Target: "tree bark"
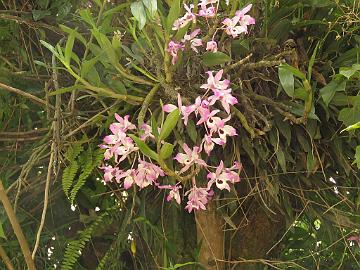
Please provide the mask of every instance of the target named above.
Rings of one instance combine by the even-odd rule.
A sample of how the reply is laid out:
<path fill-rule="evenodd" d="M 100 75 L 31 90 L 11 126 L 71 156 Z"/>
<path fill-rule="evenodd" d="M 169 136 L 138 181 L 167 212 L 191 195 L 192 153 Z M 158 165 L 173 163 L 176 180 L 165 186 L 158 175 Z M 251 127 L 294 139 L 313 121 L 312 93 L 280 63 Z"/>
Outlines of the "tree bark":
<path fill-rule="evenodd" d="M 264 264 L 256 261 L 262 259 L 271 259 L 271 257 L 277 257 L 280 247 L 275 247 L 270 254 L 267 254 L 281 236 L 285 229 L 285 221 L 284 216 L 279 213 L 271 216 L 259 205 L 253 205 L 246 216 L 238 216 L 237 218 L 239 222 L 239 229 L 234 236 L 231 242 L 232 244 L 231 248 L 232 260 L 237 261 L 237 260 L 241 261 L 234 267 L 231 269 L 242 270 L 256 270 L 263 269 Z M 247 263 L 246 260 L 252 260 L 252 263 Z"/>
<path fill-rule="evenodd" d="M 222 218 L 217 211 L 215 201 L 212 200 L 208 203 L 206 211 L 198 211 L 195 213 L 197 233 L 197 239 L 198 243 L 201 243 L 201 248 L 199 258 L 199 262 L 203 265 L 205 269 L 210 270 L 225 270 L 224 257 L 224 234 L 223 227 L 224 223 Z"/>

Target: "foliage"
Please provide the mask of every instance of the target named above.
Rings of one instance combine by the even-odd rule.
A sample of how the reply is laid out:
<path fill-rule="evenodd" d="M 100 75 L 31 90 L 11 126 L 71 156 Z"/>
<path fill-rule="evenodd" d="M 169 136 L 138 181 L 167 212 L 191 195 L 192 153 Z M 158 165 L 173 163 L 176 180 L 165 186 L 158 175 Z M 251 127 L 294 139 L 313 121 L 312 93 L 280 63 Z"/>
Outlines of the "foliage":
<path fill-rule="evenodd" d="M 21 94 L 10 92 L 0 85 L 0 176 L 17 211 L 17 217 L 32 249 L 41 218 L 47 170 L 51 168 L 50 197 L 45 226 L 35 260 L 38 269 L 48 269 L 61 263 L 69 269 L 89 269 L 90 265 L 99 265 L 99 269 L 145 269 L 150 268 L 179 269 L 197 269 L 200 247 L 196 240 L 197 229 L 194 216 L 179 210 L 184 207 L 164 202 L 165 196 L 156 190 L 126 190 L 116 182 L 103 185 L 99 167 L 103 152 L 97 148 L 116 114 L 129 116 L 140 125 L 144 122 L 154 127 L 164 123 L 160 135 L 155 127 L 151 133 L 169 142 L 162 154 L 164 160 L 173 148 L 186 143 L 193 147 L 204 134 L 191 119 L 185 128 L 175 112 L 166 119 L 160 107 L 164 104 L 175 103 L 178 92 L 189 105 L 196 97 L 205 93 L 198 89 L 204 81 L 204 71 L 223 69 L 231 79 L 231 88 L 239 102 L 232 111 L 232 124 L 240 135 L 230 140 L 226 147 L 216 150 L 209 162 L 215 166 L 223 159 L 228 166 L 236 159 L 243 164 L 241 183 L 230 191 L 217 192 L 214 201 L 225 224 L 227 267 L 241 267 L 241 259 L 259 259 L 270 267 L 281 269 L 358 269 L 360 250 L 356 243 L 347 241 L 350 235 L 359 235 L 359 190 L 360 146 L 358 124 L 360 120 L 359 80 L 360 68 L 359 4 L 353 0 L 329 1 L 308 0 L 252 1 L 222 1 L 219 8 L 226 14 L 233 14 L 249 2 L 253 3 L 252 15 L 258 23 L 250 29 L 249 34 L 231 40 L 222 32 L 208 27 L 206 21 L 199 20 L 178 31 L 172 31 L 173 23 L 184 14 L 183 1 L 100 1 L 82 2 L 37 0 L 25 5 L 2 1 L 0 15 L 0 83 L 22 90 Z M 261 221 L 250 223 L 258 217 L 253 212 L 264 212 L 269 221 L 282 220 L 272 233 L 275 239 L 263 254 L 249 258 L 238 250 L 249 222 L 257 232 L 249 236 L 261 235 Z M 202 29 L 204 40 L 219 39 L 219 52 L 213 53 L 201 49 L 197 55 L 189 47 L 179 52 L 176 64 L 172 65 L 167 49 L 170 39 L 179 42 L 185 33 L 198 27 Z M 7 237 L 0 242 L 18 270 L 24 268 L 24 261 L 8 220 L 2 217 L 0 221 Z M 142 153 L 156 160 L 158 156 L 139 142 Z M 51 142 L 56 142 L 55 163 L 49 164 Z M 37 103 L 22 93 L 28 93 L 44 100 L 44 104 Z M 173 168 L 173 160 L 167 159 L 168 167 Z M 48 250 L 52 245 L 55 250 L 50 257 Z M 69 210 L 71 203 L 77 211 Z M 102 210 L 93 214 L 96 207 Z"/>

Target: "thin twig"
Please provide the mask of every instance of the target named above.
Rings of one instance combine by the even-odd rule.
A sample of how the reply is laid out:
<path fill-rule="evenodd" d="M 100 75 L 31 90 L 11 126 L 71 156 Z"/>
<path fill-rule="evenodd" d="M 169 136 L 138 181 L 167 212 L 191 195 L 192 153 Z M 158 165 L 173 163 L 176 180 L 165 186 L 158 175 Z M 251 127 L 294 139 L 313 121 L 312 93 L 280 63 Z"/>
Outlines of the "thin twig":
<path fill-rule="evenodd" d="M 44 193 L 44 204 L 42 214 L 38 231 L 37 230 L 36 240 L 32 254 L 32 258 L 34 259 L 38 248 L 39 247 L 41 234 L 45 223 L 47 208 L 48 208 L 49 194 L 50 185 L 52 170 L 53 165 L 55 160 L 57 160 L 57 146 L 59 146 L 60 140 L 60 118 L 61 94 L 57 94 L 56 97 L 54 120 L 52 124 L 53 135 L 51 147 L 50 158 L 48 165 L 46 181 Z M 59 89 L 58 79 L 56 65 L 56 59 L 54 54 L 52 58 L 53 74 L 53 79 L 55 91 Z"/>
<path fill-rule="evenodd" d="M 25 237 L 18 221 L 15 214 L 10 201 L 6 194 L 6 192 L 3 186 L 2 181 L 1 179 L 0 182 L 0 200 L 4 206 L 4 208 L 6 212 L 13 229 L 20 245 L 21 250 L 25 259 L 27 266 L 29 270 L 36 270 L 34 262 L 31 256 L 30 250 L 27 241 Z"/>
<path fill-rule="evenodd" d="M 7 85 L 0 82 L 0 89 L 6 90 L 6 91 L 20 95 L 28 99 L 29 99 L 35 103 L 43 106 L 46 107 L 46 101 L 31 94 L 25 92 L 21 90 Z M 50 106 L 50 107 L 54 108 L 51 106 Z"/>

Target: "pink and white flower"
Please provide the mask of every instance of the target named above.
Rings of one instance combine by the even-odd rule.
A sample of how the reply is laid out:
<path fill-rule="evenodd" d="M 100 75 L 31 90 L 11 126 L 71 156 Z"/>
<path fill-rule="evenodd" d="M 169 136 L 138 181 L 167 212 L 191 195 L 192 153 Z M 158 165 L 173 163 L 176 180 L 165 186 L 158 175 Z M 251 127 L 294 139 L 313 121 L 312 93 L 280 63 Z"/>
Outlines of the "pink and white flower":
<path fill-rule="evenodd" d="M 151 139 L 155 139 L 155 137 L 152 133 L 152 128 L 151 126 L 144 123 L 143 123 L 140 128 L 143 132 L 143 133 L 140 137 L 141 140 L 145 141 L 149 138 Z"/>
<path fill-rule="evenodd" d="M 141 189 L 146 187 L 155 183 L 159 176 L 165 176 L 165 174 L 163 170 L 155 164 L 144 161 L 140 159 L 139 160 L 139 165 L 138 163 L 137 173 L 135 177 L 135 182 Z"/>
<path fill-rule="evenodd" d="M 175 110 L 175 109 L 179 109 L 181 114 L 183 115 L 182 120 L 184 120 L 184 124 L 185 126 L 187 125 L 189 116 L 195 111 L 196 107 L 195 105 L 183 106 L 180 94 L 178 94 L 178 107 L 172 104 L 167 104 L 162 107 L 163 111 L 169 113 Z"/>
<path fill-rule="evenodd" d="M 196 20 L 196 16 L 192 11 L 192 10 L 194 7 L 193 3 L 188 6 L 185 4 L 184 3 L 184 7 L 187 12 L 186 13 L 184 16 L 176 20 L 173 25 L 172 30 L 177 30 L 182 28 L 192 21 L 193 22 L 197 21 Z"/>
<path fill-rule="evenodd" d="M 355 241 L 360 247 L 360 235 L 358 236 L 352 236 L 347 239 L 350 241 Z"/>
<path fill-rule="evenodd" d="M 206 51 L 215 52 L 219 51 L 218 50 L 218 46 L 216 42 L 217 41 L 212 40 L 207 42 Z"/>
<path fill-rule="evenodd" d="M 193 147 L 193 149 L 190 149 L 188 145 L 185 142 L 183 145 L 183 149 L 185 153 L 178 153 L 174 159 L 178 161 L 180 163 L 184 165 L 184 167 L 180 170 L 180 174 L 188 170 L 192 165 L 197 164 L 201 165 L 202 166 L 207 166 L 206 162 L 200 158 L 201 149 L 197 146 Z"/>
<path fill-rule="evenodd" d="M 208 203 L 209 199 L 213 194 L 213 192 L 208 190 L 205 188 L 198 188 L 195 184 L 192 189 L 191 189 L 184 194 L 188 196 L 188 201 L 186 206 L 185 208 L 189 213 L 193 210 L 206 210 L 206 206 L 204 206 Z"/>
<path fill-rule="evenodd" d="M 221 190 L 225 189 L 229 191 L 230 191 L 230 187 L 228 182 L 232 183 L 233 184 L 241 181 L 240 180 L 239 173 L 238 173 L 233 170 L 238 170 L 242 169 L 240 164 L 236 162 L 231 168 L 224 168 L 224 164 L 222 160 L 216 169 L 215 174 L 214 172 L 210 172 L 207 176 L 209 180 L 207 189 L 208 188 L 209 190 L 214 183 L 215 183 L 217 187 Z"/>
<path fill-rule="evenodd" d="M 223 107 L 228 114 L 230 113 L 230 106 L 234 105 L 238 103 L 238 101 L 235 97 L 231 95 L 231 89 L 223 90 L 214 89 L 213 92 L 214 94 L 208 98 L 209 102 L 209 105 L 211 105 L 215 104 L 216 101 L 220 101 Z"/>
<path fill-rule="evenodd" d="M 203 147 L 206 154 L 209 155 L 210 155 L 210 154 L 213 149 L 215 145 L 212 139 L 211 135 L 209 135 L 205 134 L 204 138 L 202 144 L 203 142 Z"/>
<path fill-rule="evenodd" d="M 173 198 L 179 204 L 181 204 L 181 199 L 179 191 L 182 187 L 181 188 L 180 184 L 179 182 L 176 186 L 168 185 L 158 186 L 159 189 L 166 189 L 170 190 L 169 194 L 166 199 L 167 201 L 171 201 Z"/>
<path fill-rule="evenodd" d="M 172 41 L 170 41 L 168 45 L 167 51 L 172 57 L 172 64 L 174 65 L 178 59 L 178 54 L 180 50 L 183 51 L 185 47 L 183 44 Z"/>
<path fill-rule="evenodd" d="M 222 23 L 226 28 L 225 27 L 225 32 L 229 35 L 230 35 L 234 38 L 238 36 L 239 34 L 248 32 L 247 27 L 250 25 L 255 24 L 255 19 L 250 16 L 245 14 L 251 9 L 252 5 L 250 4 L 243 9 L 236 12 L 236 14 L 232 19 L 228 18 L 224 19 Z"/>
<path fill-rule="evenodd" d="M 203 84 L 200 88 L 211 90 L 224 90 L 228 89 L 230 82 L 230 81 L 226 79 L 222 81 L 221 80 L 223 74 L 223 70 L 219 70 L 213 77 L 213 72 L 215 71 L 208 71 L 207 73 L 208 75 L 207 84 Z"/>
<path fill-rule="evenodd" d="M 208 18 L 212 18 L 216 16 L 216 8 L 213 6 L 208 7 L 205 5 L 201 5 L 198 15 L 201 17 Z"/>
<path fill-rule="evenodd" d="M 198 38 L 196 38 L 200 32 L 200 29 L 197 29 L 192 32 L 193 33 L 187 34 L 186 34 L 182 40 L 183 44 L 184 43 L 188 41 L 190 42 L 190 45 L 191 49 L 197 53 L 198 53 L 198 51 L 197 47 L 202 46 L 202 40 Z"/>

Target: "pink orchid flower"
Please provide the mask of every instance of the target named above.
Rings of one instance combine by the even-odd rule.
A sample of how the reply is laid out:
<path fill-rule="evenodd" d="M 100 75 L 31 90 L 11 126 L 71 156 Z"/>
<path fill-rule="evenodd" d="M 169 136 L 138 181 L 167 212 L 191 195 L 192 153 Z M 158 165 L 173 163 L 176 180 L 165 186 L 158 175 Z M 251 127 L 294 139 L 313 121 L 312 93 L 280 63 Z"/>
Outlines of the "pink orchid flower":
<path fill-rule="evenodd" d="M 248 32 L 247 27 L 250 25 L 255 24 L 255 19 L 250 16 L 245 14 L 251 9 L 252 5 L 250 4 L 243 9 L 236 12 L 236 16 L 232 18 L 233 19 L 227 18 L 222 22 L 226 27 L 225 32 L 229 35 L 230 35 L 234 38 L 238 36 L 239 34 Z"/>
<path fill-rule="evenodd" d="M 357 243 L 360 247 L 360 235 L 358 236 L 352 236 L 348 238 L 349 241 L 353 241 L 357 242 Z"/>
<path fill-rule="evenodd" d="M 212 139 L 211 135 L 207 135 L 207 133 L 204 137 L 203 141 L 202 141 L 205 153 L 208 155 L 210 155 L 210 154 L 213 149 L 215 144 L 214 143 L 212 140 Z"/>
<path fill-rule="evenodd" d="M 105 183 L 112 182 L 113 177 L 114 178 L 116 170 L 116 168 L 114 168 L 110 165 L 106 166 L 100 167 L 100 169 L 104 170 L 104 179 Z"/>
<path fill-rule="evenodd" d="M 143 132 L 143 133 L 140 137 L 141 140 L 145 141 L 149 138 L 151 139 L 155 139 L 155 137 L 152 133 L 152 128 L 151 126 L 144 123 L 143 123 L 140 128 Z"/>
<path fill-rule="evenodd" d="M 216 116 L 210 116 L 206 123 L 207 128 L 210 129 L 210 133 L 218 132 L 219 128 L 225 127 L 224 126 L 227 121 L 227 119 L 221 119 L 220 117 Z"/>
<path fill-rule="evenodd" d="M 235 161 L 232 167 L 228 168 L 225 168 L 225 173 L 226 173 L 228 178 L 232 184 L 239 182 L 240 182 L 240 178 L 239 173 L 241 171 L 242 167 L 242 163 L 241 165 L 240 163 Z M 239 172 L 235 172 L 235 170 L 239 171 Z"/>
<path fill-rule="evenodd" d="M 228 118 L 222 119 L 218 117 L 212 117 L 206 122 L 207 126 L 210 130 L 211 134 L 214 133 L 218 133 L 219 137 L 220 138 L 212 138 L 212 141 L 219 145 L 223 145 L 226 144 L 227 138 L 227 136 L 236 136 L 237 134 L 236 129 L 229 125 L 224 124 L 227 122 L 231 119 L 231 115 Z"/>
<path fill-rule="evenodd" d="M 213 71 L 208 71 L 207 73 L 208 75 L 207 84 L 203 84 L 200 88 L 211 90 L 226 90 L 228 87 L 230 83 L 230 81 L 226 79 L 222 81 L 221 82 L 221 78 L 223 74 L 223 70 L 221 70 L 217 72 L 215 76 L 213 76 Z"/>
<path fill-rule="evenodd" d="M 120 181 L 123 177 L 124 179 L 123 184 L 125 189 L 129 189 L 135 182 L 136 173 L 137 173 L 135 169 L 129 169 L 117 175 L 117 180 Z"/>
<path fill-rule="evenodd" d="M 207 166 L 206 162 L 200 158 L 201 149 L 197 146 L 193 147 L 193 149 L 190 149 L 186 143 L 184 143 L 183 146 L 185 153 L 178 153 L 174 159 L 185 166 L 180 170 L 180 174 L 186 171 L 194 164 L 198 164 L 202 166 Z"/>
<path fill-rule="evenodd" d="M 146 187 L 155 183 L 159 176 L 165 176 L 165 174 L 163 170 L 159 167 L 151 163 L 139 159 L 139 165 L 138 163 L 137 173 L 135 177 L 135 182 L 141 189 Z"/>
<path fill-rule="evenodd" d="M 210 192 L 205 188 L 198 188 L 195 184 L 192 189 L 191 189 L 184 194 L 188 196 L 188 200 L 187 204 L 185 208 L 189 213 L 193 210 L 198 210 L 203 209 L 201 210 L 206 210 L 206 209 L 205 205 L 209 202 L 209 197 L 211 197 L 212 193 Z"/>
<path fill-rule="evenodd" d="M 180 40 L 184 43 L 188 41 L 190 42 L 190 45 L 191 49 L 197 53 L 198 53 L 198 51 L 197 47 L 202 46 L 202 40 L 198 38 L 196 38 L 200 32 L 200 29 L 196 29 L 190 34 L 186 34 L 182 40 Z"/>
<path fill-rule="evenodd" d="M 229 137 L 236 136 L 237 134 L 236 129 L 229 125 L 225 125 L 223 128 L 219 128 L 218 130 L 219 138 L 215 138 L 211 139 L 214 140 L 212 141 L 219 145 L 225 145 L 227 141 L 227 136 L 231 136 Z"/>
<path fill-rule="evenodd" d="M 212 110 L 214 111 L 206 110 L 208 111 L 204 111 L 201 115 L 200 113 L 201 117 L 196 124 L 197 125 L 199 125 L 208 121 L 214 117 L 219 111 L 220 113 L 220 110 Z"/>
<path fill-rule="evenodd" d="M 199 11 L 198 15 L 201 17 L 208 18 L 212 18 L 216 16 L 216 8 L 214 6 L 208 7 L 206 5 L 202 5 L 200 10 Z"/>
<path fill-rule="evenodd" d="M 104 137 L 103 141 L 107 144 L 112 144 L 114 145 L 119 143 L 124 139 L 126 138 L 126 133 L 121 129 L 114 129 L 113 127 L 112 131 L 113 133 L 112 135 L 108 135 Z M 113 125 L 112 123 L 111 125 Z"/>
<path fill-rule="evenodd" d="M 248 29 L 243 26 L 239 25 L 237 25 L 240 20 L 241 19 L 237 16 L 236 16 L 231 19 L 229 18 L 224 19 L 222 23 L 222 24 L 226 26 L 225 31 L 226 33 L 234 38 L 235 38 L 242 33 L 245 33 L 247 30 Z"/>
<path fill-rule="evenodd" d="M 123 118 L 116 113 L 115 112 L 115 117 L 118 122 L 119 123 L 113 123 L 110 125 L 110 129 L 114 135 L 115 134 L 118 133 L 120 130 L 124 132 L 128 131 L 126 130 L 131 130 L 136 129 L 136 126 L 129 121 L 129 115 L 125 115 L 124 118 Z"/>
<path fill-rule="evenodd" d="M 214 89 L 216 90 L 213 90 L 214 95 L 213 95 L 208 98 L 209 102 L 209 105 L 211 105 L 215 104 L 216 101 L 220 101 L 223 107 L 228 114 L 230 113 L 230 105 L 234 105 L 238 103 L 238 101 L 235 97 L 231 95 L 231 89 L 224 90 L 220 90 Z"/>
<path fill-rule="evenodd" d="M 181 118 L 184 120 L 184 124 L 185 126 L 187 125 L 189 116 L 195 111 L 196 107 L 195 105 L 183 106 L 180 94 L 178 94 L 178 107 L 172 104 L 167 104 L 162 107 L 163 111 L 169 113 L 178 108 L 179 108 L 180 112 L 181 113 L 183 117 Z"/>
<path fill-rule="evenodd" d="M 190 22 L 195 22 L 196 20 L 196 16 L 192 11 L 192 10 L 194 7 L 193 3 L 188 6 L 185 4 L 184 3 L 184 7 L 187 12 L 186 13 L 184 16 L 176 20 L 173 25 L 172 30 L 177 30 L 184 27 Z"/>
<path fill-rule="evenodd" d="M 225 189 L 229 191 L 230 191 L 230 187 L 228 183 L 227 182 L 231 180 L 228 177 L 227 173 L 224 172 L 224 165 L 222 160 L 219 165 L 216 169 L 215 173 L 211 172 L 207 175 L 207 178 L 211 180 L 208 183 L 208 188 L 209 190 L 214 183 L 215 183 L 218 189 L 219 188 L 221 190 Z"/>
<path fill-rule="evenodd" d="M 249 15 L 246 15 L 246 13 L 248 13 L 252 7 L 252 4 L 249 4 L 249 5 L 242 9 L 243 10 L 238 10 L 235 15 L 236 17 L 237 15 L 240 19 L 239 22 L 241 26 L 245 27 L 247 30 L 247 26 L 252 25 L 254 25 L 256 22 L 254 18 Z M 247 34 L 247 31 L 246 32 Z"/>
<path fill-rule="evenodd" d="M 183 51 L 185 47 L 183 44 L 172 41 L 170 41 L 168 45 L 167 51 L 172 57 L 172 64 L 175 65 L 175 64 L 178 59 L 178 54 L 179 50 L 181 50 Z"/>
<path fill-rule="evenodd" d="M 115 162 L 118 163 L 119 163 L 127 158 L 130 153 L 140 150 L 139 149 L 138 147 L 134 145 L 133 140 L 129 137 L 125 137 L 125 138 L 121 140 L 121 144 L 118 144 L 110 148 L 110 151 L 112 151 L 115 158 Z M 120 156 L 120 160 L 119 158 Z"/>
<path fill-rule="evenodd" d="M 176 186 L 168 185 L 158 186 L 159 189 L 166 189 L 170 190 L 169 194 L 166 199 L 167 201 L 171 201 L 173 198 L 179 204 L 181 204 L 181 199 L 179 191 L 182 187 L 181 188 L 180 184 L 179 182 Z"/>
<path fill-rule="evenodd" d="M 215 52 L 219 51 L 218 50 L 218 47 L 217 43 L 213 40 L 207 42 L 206 51 Z"/>
<path fill-rule="evenodd" d="M 225 189 L 229 191 L 230 191 L 230 187 L 228 183 L 229 182 L 233 184 L 239 182 L 240 182 L 240 180 L 239 173 L 234 172 L 234 170 L 239 170 L 241 169 L 241 165 L 239 163 L 235 162 L 233 166 L 230 168 L 224 168 L 224 164 L 222 160 L 219 165 L 216 169 L 215 173 L 211 172 L 207 175 L 207 178 L 210 179 L 208 183 L 208 188 L 209 190 L 214 183 L 215 183 L 217 187 L 221 190 Z"/>

